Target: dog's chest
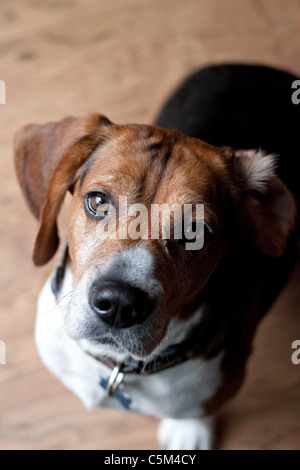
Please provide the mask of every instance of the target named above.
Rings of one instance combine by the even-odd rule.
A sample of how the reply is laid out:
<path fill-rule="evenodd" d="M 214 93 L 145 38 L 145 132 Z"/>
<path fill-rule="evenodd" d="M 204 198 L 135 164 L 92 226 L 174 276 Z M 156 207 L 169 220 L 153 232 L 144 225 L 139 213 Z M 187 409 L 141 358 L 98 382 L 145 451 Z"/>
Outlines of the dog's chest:
<path fill-rule="evenodd" d="M 133 373 L 125 374 L 121 383 L 113 397 L 108 397 L 105 388 L 109 381 L 112 371 L 108 368 L 84 352 L 75 342 L 68 338 L 64 330 L 64 323 L 68 320 L 64 319 L 65 307 L 63 301 L 57 303 L 50 290 L 50 280 L 48 280 L 39 297 L 36 327 L 36 341 L 40 355 L 46 365 L 64 384 L 68 388 L 81 399 L 87 408 L 104 407 L 110 407 L 120 409 L 126 409 L 157 417 L 185 418 L 199 416 L 205 413 L 204 406 L 205 402 L 213 396 L 222 383 L 221 364 L 223 352 L 209 360 L 195 358 L 165 370 L 147 376 Z"/>

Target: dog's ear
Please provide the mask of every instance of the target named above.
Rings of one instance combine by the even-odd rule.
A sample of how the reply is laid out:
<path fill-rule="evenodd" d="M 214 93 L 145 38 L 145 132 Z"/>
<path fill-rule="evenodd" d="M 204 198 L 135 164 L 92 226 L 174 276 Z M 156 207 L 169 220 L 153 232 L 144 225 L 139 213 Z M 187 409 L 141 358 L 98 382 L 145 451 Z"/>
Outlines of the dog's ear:
<path fill-rule="evenodd" d="M 242 197 L 243 201 L 241 218 L 248 221 L 247 231 L 252 232 L 254 246 L 262 253 L 274 257 L 278 257 L 282 256 L 286 248 L 287 239 L 290 233 L 295 227 L 297 215 L 297 209 L 295 199 L 284 183 L 277 177 L 275 172 L 276 166 L 276 156 L 272 155 L 267 155 L 261 151 L 250 150 L 246 151 L 237 151 L 234 158 L 235 172 L 242 189 Z"/>
<path fill-rule="evenodd" d="M 86 118 L 80 118 L 68 117 L 58 122 L 41 125 L 28 125 L 22 128 L 16 135 L 14 141 L 14 153 L 17 176 L 25 197 L 33 214 L 39 221 L 38 231 L 35 240 L 33 254 L 33 260 L 36 265 L 42 265 L 49 261 L 56 251 L 59 242 L 56 219 L 65 195 L 74 182 L 74 178 L 77 171 L 82 164 L 105 138 L 104 128 L 112 124 L 108 119 L 98 114 L 93 114 Z"/>

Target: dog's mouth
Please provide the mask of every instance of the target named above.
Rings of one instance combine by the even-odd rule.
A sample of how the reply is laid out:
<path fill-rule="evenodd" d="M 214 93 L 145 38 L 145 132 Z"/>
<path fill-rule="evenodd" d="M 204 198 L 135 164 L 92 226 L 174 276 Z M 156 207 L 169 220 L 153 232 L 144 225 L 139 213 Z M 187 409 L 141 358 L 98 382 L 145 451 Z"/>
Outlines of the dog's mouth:
<path fill-rule="evenodd" d="M 143 360 L 149 357 L 158 346 L 166 335 L 168 327 L 167 317 L 163 314 L 162 310 L 156 302 L 151 302 L 151 308 L 144 320 L 125 327 L 120 326 L 121 319 L 115 326 L 105 322 L 102 317 L 97 314 L 89 305 L 79 311 L 70 308 L 66 318 L 65 327 L 67 335 L 76 342 L 82 345 L 83 348 L 94 355 L 115 357 L 120 356 L 127 357 L 129 356 L 138 360 Z"/>
<path fill-rule="evenodd" d="M 102 298 L 97 300 L 97 308 L 91 308 L 91 302 L 86 302 L 85 306 L 82 305 L 80 309 L 72 309 L 73 303 L 72 301 L 66 319 L 65 326 L 67 335 L 76 342 L 85 344 L 83 348 L 95 355 L 114 357 L 120 355 L 133 357 L 135 359 L 141 360 L 147 358 L 155 350 L 166 335 L 168 326 L 167 316 L 163 314 L 161 302 L 155 301 L 148 301 L 146 311 L 143 298 L 138 291 L 138 297 L 135 301 L 135 308 L 130 309 L 123 298 L 123 311 L 120 319 L 115 312 L 113 304 Z M 105 321 L 107 315 L 110 321 Z M 134 320 L 137 314 L 137 321 Z"/>
<path fill-rule="evenodd" d="M 91 349 L 99 355 L 106 355 L 114 357 L 116 354 L 119 355 L 130 356 L 138 360 L 142 360 L 148 358 L 158 346 L 166 335 L 167 329 L 167 325 L 158 325 L 157 318 L 159 316 L 154 313 L 142 324 L 133 325 L 129 328 L 112 328 L 108 329 L 106 325 L 85 335 L 84 339 L 86 344 L 91 346 Z"/>

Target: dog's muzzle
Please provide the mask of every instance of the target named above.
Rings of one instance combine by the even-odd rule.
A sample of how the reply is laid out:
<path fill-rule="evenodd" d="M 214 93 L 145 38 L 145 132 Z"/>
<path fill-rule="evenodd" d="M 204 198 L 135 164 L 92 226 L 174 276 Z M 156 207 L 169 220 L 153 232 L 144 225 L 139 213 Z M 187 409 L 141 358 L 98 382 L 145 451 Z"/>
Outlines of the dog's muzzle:
<path fill-rule="evenodd" d="M 109 326 L 116 328 L 127 328 L 137 324 L 141 324 L 145 321 L 152 309 L 152 303 L 147 294 L 140 289 L 132 286 L 124 282 L 113 280 L 102 281 L 93 284 L 90 290 L 89 299 L 89 303 L 91 308 L 96 315 L 100 319 Z"/>

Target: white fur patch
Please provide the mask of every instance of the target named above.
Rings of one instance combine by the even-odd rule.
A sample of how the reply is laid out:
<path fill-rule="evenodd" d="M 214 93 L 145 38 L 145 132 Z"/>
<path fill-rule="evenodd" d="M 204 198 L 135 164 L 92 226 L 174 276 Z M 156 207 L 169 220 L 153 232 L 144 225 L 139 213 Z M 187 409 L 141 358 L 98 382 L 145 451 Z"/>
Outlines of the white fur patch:
<path fill-rule="evenodd" d="M 267 183 L 270 178 L 274 176 L 276 165 L 276 155 L 271 154 L 267 154 L 261 150 L 249 150 L 241 153 L 239 157 L 236 160 L 236 162 L 239 167 L 248 187 L 252 189 L 263 193 L 266 189 Z"/>
<path fill-rule="evenodd" d="M 197 419 L 180 419 L 180 420 L 165 418 L 160 424 L 158 432 L 158 438 L 161 445 L 165 450 L 210 450 L 213 448 L 215 433 L 215 418 L 211 417 L 205 417 Z"/>

